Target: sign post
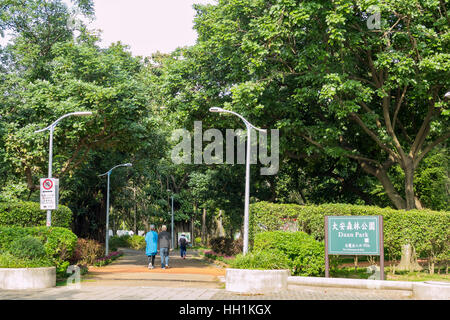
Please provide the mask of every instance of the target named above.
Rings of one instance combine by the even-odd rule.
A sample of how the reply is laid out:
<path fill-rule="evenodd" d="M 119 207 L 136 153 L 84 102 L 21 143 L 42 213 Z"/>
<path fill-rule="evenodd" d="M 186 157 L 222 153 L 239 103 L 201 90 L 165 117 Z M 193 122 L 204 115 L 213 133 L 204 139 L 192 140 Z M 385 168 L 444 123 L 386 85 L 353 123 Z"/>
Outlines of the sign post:
<path fill-rule="evenodd" d="M 380 274 L 381 280 L 384 280 L 384 251 L 383 216 L 325 216 L 325 276 L 329 278 L 329 255 L 380 255 Z"/>
<path fill-rule="evenodd" d="M 40 210 L 47 210 L 47 213 L 57 209 L 59 204 L 59 179 L 49 178 L 41 178 L 40 181 Z M 47 226 L 50 227 L 51 225 L 50 219 L 47 219 Z"/>

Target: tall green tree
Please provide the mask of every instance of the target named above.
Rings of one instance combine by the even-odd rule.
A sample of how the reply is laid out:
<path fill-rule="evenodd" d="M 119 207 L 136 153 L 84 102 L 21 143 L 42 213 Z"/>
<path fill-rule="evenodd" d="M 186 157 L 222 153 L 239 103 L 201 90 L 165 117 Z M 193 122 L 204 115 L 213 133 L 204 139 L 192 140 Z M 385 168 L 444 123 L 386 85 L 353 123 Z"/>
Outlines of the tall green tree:
<path fill-rule="evenodd" d="M 414 190 L 414 173 L 425 156 L 438 145 L 450 138 L 448 104 L 442 99 L 450 87 L 449 40 L 449 1 L 397 1 L 393 2 L 342 0 L 338 1 L 254 0 L 220 0 L 217 5 L 199 6 L 195 29 L 200 33 L 197 48 L 205 54 L 199 61 L 203 69 L 220 77 L 222 81 L 215 83 L 227 99 L 223 104 L 254 119 L 262 126 L 279 128 L 282 132 L 282 151 L 297 155 L 319 151 L 332 158 L 345 158 L 358 162 L 361 168 L 380 182 L 393 205 L 400 209 L 422 208 Z M 388 172 L 397 166 L 404 172 L 404 191 L 402 195 L 395 187 Z M 203 92 L 209 83 L 203 82 Z M 201 61 L 209 61 L 209 67 Z"/>

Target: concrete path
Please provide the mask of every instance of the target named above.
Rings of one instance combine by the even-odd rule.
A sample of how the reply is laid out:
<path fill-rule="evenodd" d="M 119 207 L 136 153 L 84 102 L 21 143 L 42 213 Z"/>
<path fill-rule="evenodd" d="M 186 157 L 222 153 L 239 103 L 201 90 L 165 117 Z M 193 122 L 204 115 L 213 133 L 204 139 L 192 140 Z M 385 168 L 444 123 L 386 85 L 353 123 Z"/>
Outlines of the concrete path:
<path fill-rule="evenodd" d="M 169 265 L 169 269 L 161 269 L 159 255 L 156 259 L 156 268 L 152 270 L 147 269 L 147 258 L 143 252 L 129 249 L 120 249 L 124 252 L 124 256 L 107 266 L 97 268 L 91 267 L 88 275 L 78 284 L 38 290 L 0 290 L 0 300 L 146 300 L 304 300 L 399 300 L 412 299 L 411 292 L 398 290 L 376 290 L 341 288 L 324 288 L 294 285 L 289 287 L 285 292 L 260 295 L 246 295 L 231 293 L 224 290 L 225 285 L 219 279 L 225 275 L 225 269 L 219 267 L 205 261 L 195 252 L 189 251 L 186 261 L 180 258 L 177 251 L 171 252 Z"/>

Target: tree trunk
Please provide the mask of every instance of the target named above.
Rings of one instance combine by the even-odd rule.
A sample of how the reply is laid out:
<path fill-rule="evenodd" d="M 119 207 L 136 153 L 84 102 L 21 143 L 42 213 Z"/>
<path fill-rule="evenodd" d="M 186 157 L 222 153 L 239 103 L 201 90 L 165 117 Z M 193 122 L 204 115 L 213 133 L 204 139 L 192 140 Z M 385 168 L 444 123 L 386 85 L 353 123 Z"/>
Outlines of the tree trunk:
<path fill-rule="evenodd" d="M 388 197 L 392 202 L 397 209 L 406 209 L 406 203 L 404 199 L 399 195 L 391 181 L 387 173 L 386 169 L 382 168 L 376 168 L 362 161 L 361 167 L 364 171 L 376 177 L 380 182 L 385 190 Z"/>
<path fill-rule="evenodd" d="M 406 210 L 411 210 L 416 208 L 415 204 L 414 185 L 414 169 L 413 160 L 409 158 L 405 161 L 404 174 L 405 172 L 405 188 L 406 206 Z"/>

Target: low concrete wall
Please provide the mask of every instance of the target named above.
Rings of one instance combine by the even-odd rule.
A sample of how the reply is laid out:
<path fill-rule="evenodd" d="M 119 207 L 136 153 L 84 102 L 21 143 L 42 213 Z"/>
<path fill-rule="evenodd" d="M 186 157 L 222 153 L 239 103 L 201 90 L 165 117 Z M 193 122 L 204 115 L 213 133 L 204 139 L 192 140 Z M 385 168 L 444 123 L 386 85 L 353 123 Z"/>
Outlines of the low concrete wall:
<path fill-rule="evenodd" d="M 445 282 L 429 281 L 424 282 L 416 283 L 414 285 L 414 298 L 422 300 L 450 300 L 450 283 Z"/>
<path fill-rule="evenodd" d="M 44 268 L 0 268 L 0 289 L 18 290 L 27 289 L 39 289 L 52 287 L 56 286 L 56 267 L 46 267 Z"/>
<path fill-rule="evenodd" d="M 290 270 L 260 270 L 238 269 L 226 269 L 226 278 L 225 276 L 226 290 L 228 291 L 242 293 L 246 293 L 261 294 L 269 292 L 277 292 L 287 290 L 288 278 L 290 274 Z"/>
<path fill-rule="evenodd" d="M 399 281 L 374 280 L 358 279 L 336 278 L 310 277 L 292 276 L 288 278 L 288 284 L 291 285 L 314 286 L 319 287 L 337 287 L 344 288 L 367 289 L 390 290 L 402 290 L 413 291 L 413 282 Z"/>

